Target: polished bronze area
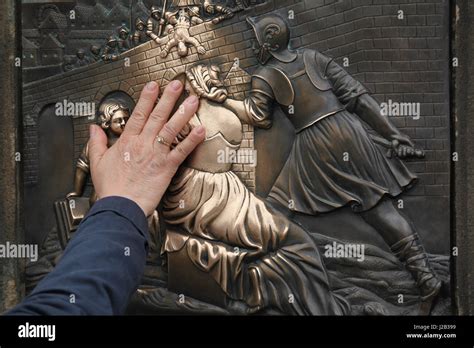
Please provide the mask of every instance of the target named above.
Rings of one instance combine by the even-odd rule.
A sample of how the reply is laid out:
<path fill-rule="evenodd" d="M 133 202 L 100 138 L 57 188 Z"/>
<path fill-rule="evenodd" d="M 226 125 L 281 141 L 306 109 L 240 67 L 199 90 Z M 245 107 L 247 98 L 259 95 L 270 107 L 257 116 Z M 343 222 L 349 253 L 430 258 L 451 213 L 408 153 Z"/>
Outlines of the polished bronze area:
<path fill-rule="evenodd" d="M 215 281 L 226 298 L 221 303 L 231 312 L 246 314 L 258 312 L 266 308 L 272 308 L 284 314 L 316 315 L 329 314 L 347 314 L 349 306 L 345 301 L 329 291 L 328 279 L 318 249 L 306 231 L 275 210 L 267 203 L 248 190 L 238 177 L 231 171 L 232 162 L 219 161 L 219 153 L 238 151 L 243 138 L 241 122 L 233 110 L 207 99 L 211 96 L 220 101 L 228 94 L 219 78 L 217 67 L 198 65 L 186 73 L 186 90 L 188 94 L 202 97 L 200 107 L 186 131 L 197 125 L 204 125 L 207 130 L 206 140 L 190 156 L 173 181 L 163 201 L 163 215 L 167 228 L 163 247 L 170 260 L 169 289 L 198 298 L 200 293 L 204 293 L 205 282 L 190 284 L 187 280 L 193 273 L 204 272 L 209 278 L 207 283 Z M 183 267 L 185 258 L 189 258 L 188 267 Z M 181 262 L 181 267 L 173 267 L 173 262 Z M 297 299 L 293 304 L 289 299 L 290 295 Z M 223 296 L 215 296 L 218 301 Z"/>
<path fill-rule="evenodd" d="M 160 22 L 159 30 L 157 35 L 153 33 L 153 25 L 149 23 L 148 28 L 150 33 L 150 37 L 160 43 L 159 38 L 163 32 L 162 28 L 165 26 L 164 32 L 167 36 L 168 40 L 160 54 L 161 58 L 166 58 L 172 48 L 177 47 L 179 56 L 183 57 L 188 55 L 189 46 L 194 47 L 200 55 L 204 55 L 206 50 L 199 41 L 190 34 L 189 29 L 195 25 L 201 24 L 205 21 L 201 17 L 201 6 L 205 14 L 214 16 L 210 23 L 216 24 L 233 17 L 235 12 L 241 11 L 244 8 L 242 4 L 233 9 L 223 6 L 214 4 L 209 0 L 205 0 L 203 4 L 198 1 L 190 0 L 192 1 L 173 1 L 173 6 L 174 10 L 166 11 L 166 1 L 164 4 L 163 11 L 164 15 Z"/>

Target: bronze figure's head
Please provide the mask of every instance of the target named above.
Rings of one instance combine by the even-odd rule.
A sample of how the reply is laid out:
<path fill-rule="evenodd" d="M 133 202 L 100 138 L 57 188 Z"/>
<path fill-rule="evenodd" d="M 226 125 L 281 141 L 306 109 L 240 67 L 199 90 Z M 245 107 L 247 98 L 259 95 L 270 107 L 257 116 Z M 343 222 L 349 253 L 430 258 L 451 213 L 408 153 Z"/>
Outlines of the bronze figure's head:
<path fill-rule="evenodd" d="M 138 18 L 137 18 L 135 22 L 135 26 L 136 30 L 141 31 L 143 31 L 144 30 L 146 25 L 144 21 L 142 19 Z"/>
<path fill-rule="evenodd" d="M 113 48 L 117 46 L 117 38 L 113 35 L 109 37 L 107 42 L 107 46 L 111 47 Z"/>
<path fill-rule="evenodd" d="M 90 48 L 90 52 L 95 55 L 99 55 L 100 53 L 100 47 L 97 45 L 91 45 Z"/>
<path fill-rule="evenodd" d="M 125 106 L 117 102 L 110 101 L 110 102 L 103 102 L 99 108 L 99 118 L 100 126 L 105 130 L 117 137 L 121 135 L 130 116 L 130 110 Z"/>
<path fill-rule="evenodd" d="M 199 7 L 195 6 L 191 6 L 193 7 L 189 7 L 188 10 L 190 16 L 195 16 L 199 17 L 200 13 L 198 12 L 200 11 Z"/>
<path fill-rule="evenodd" d="M 124 40 L 128 37 L 129 33 L 128 27 L 127 29 L 125 26 L 121 26 L 123 27 L 120 27 L 118 31 L 119 37 L 120 39 Z"/>
<path fill-rule="evenodd" d="M 220 75 L 220 68 L 216 65 L 212 65 L 208 66 L 200 64 L 189 69 L 186 73 L 187 80 L 186 83 L 186 90 L 191 94 L 195 94 L 201 97 L 206 97 L 218 101 L 223 101 L 227 98 L 228 94 Z"/>
<path fill-rule="evenodd" d="M 261 64 L 265 64 L 273 57 L 282 62 L 290 62 L 294 60 L 296 56 L 289 48 L 290 36 L 290 32 L 288 24 L 283 18 L 276 14 L 268 14 L 258 17 L 248 17 L 247 20 L 252 27 L 256 35 L 257 43 L 254 43 L 254 52 Z"/>
<path fill-rule="evenodd" d="M 151 7 L 151 17 L 155 19 L 155 20 L 159 20 L 161 17 L 161 10 L 157 5 L 156 7 L 155 5 Z"/>
<path fill-rule="evenodd" d="M 80 48 L 82 49 L 78 49 L 76 53 L 77 58 L 81 60 L 85 58 L 85 53 L 84 49 Z"/>

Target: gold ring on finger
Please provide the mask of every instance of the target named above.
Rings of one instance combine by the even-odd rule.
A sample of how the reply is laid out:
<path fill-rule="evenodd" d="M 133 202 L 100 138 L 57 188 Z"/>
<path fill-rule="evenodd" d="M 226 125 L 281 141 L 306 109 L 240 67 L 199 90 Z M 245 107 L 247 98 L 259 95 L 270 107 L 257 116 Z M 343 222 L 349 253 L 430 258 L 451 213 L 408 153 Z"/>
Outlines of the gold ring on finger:
<path fill-rule="evenodd" d="M 156 142 L 158 142 L 158 143 L 166 146 L 170 148 L 171 146 L 172 145 L 163 138 L 165 137 L 159 136 L 156 137 Z"/>

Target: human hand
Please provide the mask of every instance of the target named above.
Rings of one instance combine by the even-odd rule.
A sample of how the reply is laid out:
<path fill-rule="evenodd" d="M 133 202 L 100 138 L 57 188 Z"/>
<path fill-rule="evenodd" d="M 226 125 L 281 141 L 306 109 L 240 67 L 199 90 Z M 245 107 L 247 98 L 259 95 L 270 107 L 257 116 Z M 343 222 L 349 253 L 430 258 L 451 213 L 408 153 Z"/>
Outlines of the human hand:
<path fill-rule="evenodd" d="M 172 144 L 177 135 L 197 111 L 199 103 L 198 97 L 192 96 L 188 97 L 172 118 L 168 119 L 183 89 L 183 85 L 178 81 L 173 81 L 167 87 L 157 105 L 155 105 L 159 92 L 159 85 L 155 82 L 151 82 L 146 85 L 122 135 L 113 146 L 107 149 L 107 136 L 99 126 L 94 125 L 90 127 L 89 154 L 93 184 L 99 199 L 112 196 L 118 196 L 130 199 L 137 203 L 147 216 L 151 215 L 158 205 L 178 168 L 186 158 L 205 138 L 205 129 L 201 126 L 195 128 L 185 139 L 172 149 L 167 144 Z M 158 136 L 163 138 L 166 144 L 157 140 Z"/>

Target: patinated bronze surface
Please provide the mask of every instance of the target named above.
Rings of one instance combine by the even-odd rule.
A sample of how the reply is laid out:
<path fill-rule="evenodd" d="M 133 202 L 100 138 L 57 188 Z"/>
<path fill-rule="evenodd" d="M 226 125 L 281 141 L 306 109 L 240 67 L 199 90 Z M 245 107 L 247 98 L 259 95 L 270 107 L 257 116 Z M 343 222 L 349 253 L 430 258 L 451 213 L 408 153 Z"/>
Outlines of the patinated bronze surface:
<path fill-rule="evenodd" d="M 206 139 L 180 168 L 156 213 L 149 219 L 151 242 L 144 282 L 130 301 L 130 314 L 248 314 L 335 315 L 450 314 L 449 244 L 449 227 L 449 209 L 445 200 L 434 208 L 443 213 L 426 210 L 432 200 L 428 194 L 428 164 L 436 155 L 429 140 L 419 141 L 418 130 L 405 135 L 392 121 L 366 83 L 369 78 L 339 59 L 317 47 L 319 40 L 297 44 L 302 27 L 294 16 L 312 8 L 303 0 L 302 9 L 272 1 L 185 1 L 135 1 L 129 7 L 116 5 L 109 11 L 124 19 L 96 33 L 105 36 L 85 40 L 83 46 L 70 47 L 57 63 L 58 70 L 48 70 L 49 78 L 42 81 L 37 65 L 28 74 L 29 83 L 25 84 L 25 118 L 34 132 L 52 106 L 64 100 L 92 103 L 98 112 L 72 115 L 61 122 L 71 122 L 73 132 L 62 132 L 61 142 L 50 145 L 72 150 L 59 177 L 62 187 L 51 187 L 41 170 L 27 188 L 41 200 L 42 192 L 48 192 L 44 215 L 49 217 L 47 228 L 32 224 L 28 233 L 43 241 L 43 259 L 27 268 L 28 288 L 32 288 L 53 266 L 96 197 L 88 174 L 87 125 L 95 121 L 107 131 L 110 146 L 120 136 L 144 82 L 155 80 L 164 85 L 177 78 L 186 85 L 184 96 L 194 94 L 200 98 L 200 108 L 193 119 L 171 146 L 176 145 L 196 124 L 207 127 Z M 42 32 L 60 40 L 66 10 L 78 11 L 75 25 L 87 20 L 78 15 L 107 5 L 98 0 L 95 6 L 79 4 L 71 9 L 51 6 L 42 7 L 40 19 L 61 24 Z M 415 210 L 427 212 L 418 216 L 404 209 L 405 198 Z M 427 220 L 441 221 L 434 233 Z M 41 96 L 34 88 L 46 80 Z M 410 198 L 419 186 L 426 193 Z M 38 215 L 38 206 L 32 205 L 27 212 Z M 404 125 L 412 121 L 409 114 L 403 118 Z M 400 96 L 400 101 L 409 100 L 410 94 Z M 40 133 L 44 145 L 51 143 Z"/>

